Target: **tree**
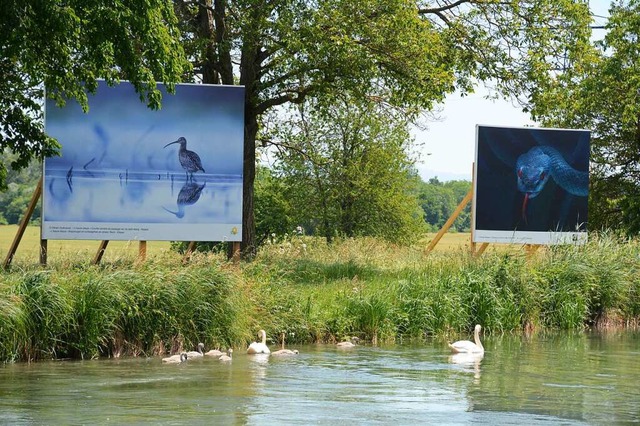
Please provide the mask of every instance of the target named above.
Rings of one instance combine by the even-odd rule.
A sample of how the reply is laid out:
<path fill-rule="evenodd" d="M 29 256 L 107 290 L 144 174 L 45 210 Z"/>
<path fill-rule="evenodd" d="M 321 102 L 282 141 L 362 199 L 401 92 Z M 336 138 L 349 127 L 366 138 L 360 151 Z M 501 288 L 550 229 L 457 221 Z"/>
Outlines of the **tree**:
<path fill-rule="evenodd" d="M 589 228 L 614 228 L 634 235 L 640 232 L 640 128 L 640 1 L 632 0 L 612 5 L 610 12 L 610 17 L 606 26 L 607 34 L 603 40 L 595 42 L 590 52 L 571 61 L 568 68 L 532 99 L 532 110 L 534 117 L 546 126 L 591 129 L 591 152 L 589 214 Z"/>
<path fill-rule="evenodd" d="M 251 256 L 255 251 L 254 193 L 256 141 L 262 116 L 275 107 L 289 103 L 300 104 L 307 98 L 321 97 L 326 93 L 348 93 L 356 99 L 377 98 L 389 105 L 406 109 L 409 119 L 420 109 L 429 109 L 456 88 L 469 93 L 477 80 L 495 80 L 499 94 L 524 95 L 545 82 L 553 70 L 559 69 L 566 57 L 578 56 L 588 43 L 590 18 L 586 2 L 563 0 L 500 1 L 496 0 L 460 0 L 452 2 L 401 0 L 321 0 L 312 2 L 304 0 L 174 0 L 182 28 L 185 47 L 194 67 L 194 78 L 206 83 L 241 84 L 246 87 L 244 157 L 243 252 Z"/>
<path fill-rule="evenodd" d="M 165 82 L 170 91 L 189 67 L 180 44 L 171 0 L 116 0 L 108 2 L 81 0 L 54 1 L 50 0 L 5 0 L 0 10 L 0 134 L 0 153 L 8 149 L 17 155 L 10 167 L 16 170 L 26 167 L 32 159 L 57 155 L 59 144 L 44 133 L 43 119 L 43 99 L 45 87 L 49 97 L 63 105 L 68 99 L 75 99 L 87 110 L 87 92 L 96 91 L 97 79 L 102 78 L 112 85 L 123 79 L 131 80 L 142 101 L 146 101 L 150 107 L 159 108 L 161 95 L 156 86 L 156 81 Z M 6 188 L 7 167 L 0 163 L 0 189 Z"/>
<path fill-rule="evenodd" d="M 260 245 L 274 234 L 281 236 L 287 233 L 291 233 L 296 225 L 293 218 L 294 213 L 291 205 L 291 201 L 286 197 L 287 190 L 283 180 L 276 177 L 269 168 L 262 166 L 257 169 L 257 173 L 255 185 L 255 202 L 257 245 Z"/>
<path fill-rule="evenodd" d="M 440 182 L 436 176 L 425 183 L 423 182 L 419 185 L 418 196 L 420 204 L 424 213 L 424 220 L 429 224 L 432 231 L 437 231 L 443 226 L 469 191 L 471 183 L 467 181 L 458 181 Z M 470 219 L 471 206 L 467 205 L 459 215 L 453 225 L 453 229 L 459 232 L 468 232 L 471 226 Z"/>
<path fill-rule="evenodd" d="M 279 126 L 271 142 L 277 147 L 275 171 L 284 179 L 287 198 L 294 207 L 297 221 L 315 229 L 330 242 L 334 235 L 350 237 L 366 235 L 382 237 L 395 242 L 408 242 L 422 234 L 424 227 L 417 200 L 413 194 L 411 173 L 414 163 L 409 156 L 412 141 L 406 120 L 384 111 L 383 107 L 374 102 L 360 102 L 349 96 L 342 94 L 326 98 L 319 102 L 305 102 L 284 126 Z"/>
<path fill-rule="evenodd" d="M 0 194 L 0 224 L 17 224 L 21 221 L 27 207 L 42 173 L 42 164 L 38 161 L 32 161 L 27 167 L 17 172 L 8 174 L 6 181 L 6 190 Z M 6 150 L 0 160 L 0 163 L 4 164 L 5 170 L 11 163 L 16 160 L 17 154 L 13 154 Z M 32 218 L 39 221 L 41 214 L 40 204 L 35 207 Z"/>

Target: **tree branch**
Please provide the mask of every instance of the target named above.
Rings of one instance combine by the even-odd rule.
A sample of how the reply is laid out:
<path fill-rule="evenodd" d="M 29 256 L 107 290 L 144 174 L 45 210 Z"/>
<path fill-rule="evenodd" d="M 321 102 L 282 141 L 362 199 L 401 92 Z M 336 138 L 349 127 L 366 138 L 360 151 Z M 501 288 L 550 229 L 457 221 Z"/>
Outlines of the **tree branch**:
<path fill-rule="evenodd" d="M 439 7 L 431 8 L 422 8 L 418 9 L 418 14 L 438 14 L 444 11 L 447 11 L 455 8 L 463 4 L 468 3 L 478 3 L 478 0 L 459 0 L 455 2 L 447 5 Z"/>
<path fill-rule="evenodd" d="M 311 85 L 306 87 L 295 90 L 288 90 L 281 94 L 275 97 L 267 99 L 263 101 L 257 105 L 256 110 L 258 115 L 263 113 L 267 110 L 275 106 L 281 105 L 290 102 L 295 104 L 299 104 L 303 102 L 307 95 L 317 88 L 317 85 Z"/>

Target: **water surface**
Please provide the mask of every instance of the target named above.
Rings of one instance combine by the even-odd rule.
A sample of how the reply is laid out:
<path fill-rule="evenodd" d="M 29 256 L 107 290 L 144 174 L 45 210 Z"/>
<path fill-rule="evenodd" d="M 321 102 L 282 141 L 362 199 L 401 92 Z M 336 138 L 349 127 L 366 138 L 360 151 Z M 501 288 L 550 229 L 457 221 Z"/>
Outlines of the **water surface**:
<path fill-rule="evenodd" d="M 483 359 L 452 357 L 441 341 L 418 345 L 359 346 L 350 350 L 341 350 L 332 345 L 294 346 L 301 351 L 300 356 L 284 359 L 246 355 L 237 350 L 232 363 L 221 363 L 214 359 L 192 360 L 180 365 L 164 365 L 159 358 L 139 358 L 81 361 L 62 361 L 3 365 L 0 369 L 0 424 L 262 424 L 333 424 L 340 422 L 367 424 L 604 424 L 640 422 L 640 333 L 627 331 L 602 334 L 558 334 L 526 338 L 518 336 L 489 337 L 485 339 L 486 352 Z"/>

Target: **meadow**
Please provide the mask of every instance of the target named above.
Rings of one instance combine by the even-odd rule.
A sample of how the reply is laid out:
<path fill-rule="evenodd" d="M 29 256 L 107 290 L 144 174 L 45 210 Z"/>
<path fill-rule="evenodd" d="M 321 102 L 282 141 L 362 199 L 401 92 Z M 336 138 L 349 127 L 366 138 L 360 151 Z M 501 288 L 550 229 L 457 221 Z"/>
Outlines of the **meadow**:
<path fill-rule="evenodd" d="M 252 262 L 230 263 L 222 253 L 195 253 L 188 263 L 166 243 L 149 241 L 147 261 L 137 261 L 137 243 L 110 244 L 101 265 L 89 265 L 99 242 L 50 243 L 49 265 L 42 267 L 37 264 L 38 234 L 30 228 L 9 270 L 0 272 L 0 359 L 4 361 L 159 354 L 194 348 L 199 341 L 209 347 L 245 347 L 262 327 L 275 345 L 283 332 L 290 343 L 335 342 L 355 335 L 374 344 L 382 341 L 444 339 L 470 332 L 476 323 L 482 324 L 487 333 L 531 333 L 553 329 L 582 330 L 591 327 L 636 327 L 640 313 L 640 241 L 607 235 L 591 235 L 587 245 L 546 247 L 530 254 L 521 247 L 491 247 L 480 257 L 471 257 L 468 250 L 468 234 L 448 234 L 428 257 L 424 254 L 429 235 L 417 246 L 400 246 L 369 238 L 343 239 L 329 246 L 321 239 L 298 235 L 266 244 Z M 1 254 L 3 258 L 14 235 L 1 227 Z"/>

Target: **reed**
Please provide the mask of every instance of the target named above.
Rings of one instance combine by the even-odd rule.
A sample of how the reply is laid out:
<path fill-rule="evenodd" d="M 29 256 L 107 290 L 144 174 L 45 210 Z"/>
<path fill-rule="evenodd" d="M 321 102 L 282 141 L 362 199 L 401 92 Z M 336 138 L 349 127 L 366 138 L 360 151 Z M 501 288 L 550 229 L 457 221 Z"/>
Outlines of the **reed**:
<path fill-rule="evenodd" d="M 45 270 L 36 265 L 20 263 L 0 273 L 0 358 L 4 361 L 159 354 L 194 348 L 200 340 L 208 347 L 246 346 L 259 329 L 266 329 L 271 344 L 278 344 L 280 333 L 287 333 L 287 343 L 330 342 L 354 335 L 374 343 L 399 339 L 440 338 L 471 330 L 479 322 L 488 333 L 557 329 L 580 330 L 589 327 L 635 325 L 640 317 L 640 245 L 637 239 L 621 240 L 612 235 L 593 235 L 585 246 L 553 246 L 528 257 L 522 250 L 499 248 L 474 259 L 462 248 L 425 256 L 421 247 L 403 247 L 368 238 L 342 240 L 328 247 L 322 240 L 299 236 L 263 248 L 252 262 L 233 265 L 220 254 L 196 253 L 186 266 L 178 253 L 160 252 L 141 264 L 133 257 L 122 256 L 94 267 L 73 254 L 61 255 Z"/>

